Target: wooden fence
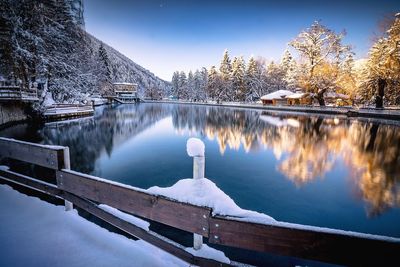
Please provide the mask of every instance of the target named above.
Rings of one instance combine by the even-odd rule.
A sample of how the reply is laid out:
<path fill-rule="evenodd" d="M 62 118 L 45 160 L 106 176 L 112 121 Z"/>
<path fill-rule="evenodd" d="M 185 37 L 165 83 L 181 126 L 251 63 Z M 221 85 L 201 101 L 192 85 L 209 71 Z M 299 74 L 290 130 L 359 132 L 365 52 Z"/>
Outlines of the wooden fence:
<path fill-rule="evenodd" d="M 11 100 L 26 101 L 28 102 L 33 101 L 38 101 L 37 90 L 36 88 L 24 89 L 22 89 L 18 86 L 0 86 L 0 101 L 7 101 Z"/>
<path fill-rule="evenodd" d="M 203 266 L 223 266 L 227 264 L 212 260 L 194 256 L 186 251 L 182 246 L 164 238 L 153 232 L 144 230 L 99 208 L 98 203 L 105 204 L 125 212 L 208 238 L 209 243 L 217 244 L 251 250 L 345 265 L 358 266 L 381 265 L 386 262 L 398 264 L 400 251 L 400 239 L 354 234 L 350 235 L 336 231 L 293 226 L 282 223 L 261 224 L 242 221 L 213 214 L 210 208 L 183 203 L 161 196 L 150 194 L 145 191 L 122 184 L 69 170 L 69 147 L 49 146 L 41 145 L 4 138 L 0 138 L 0 157 L 14 159 L 52 169 L 56 172 L 57 184 L 50 184 L 16 172 L 6 168 L 0 168 L 0 179 L 28 187 L 65 200 L 67 207 L 71 208 L 71 203 L 133 236 L 148 242 L 174 255 L 191 264 Z"/>

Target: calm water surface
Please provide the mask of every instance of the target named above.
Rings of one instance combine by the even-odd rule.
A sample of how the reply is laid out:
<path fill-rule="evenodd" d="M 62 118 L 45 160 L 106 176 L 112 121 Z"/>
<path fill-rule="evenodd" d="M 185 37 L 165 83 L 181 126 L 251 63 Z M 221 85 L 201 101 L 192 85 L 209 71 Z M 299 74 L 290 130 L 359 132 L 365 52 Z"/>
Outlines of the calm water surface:
<path fill-rule="evenodd" d="M 0 131 L 0 135 L 38 143 L 70 146 L 72 169 L 143 188 L 154 186 L 171 186 L 180 179 L 192 177 L 192 160 L 186 154 L 186 142 L 189 137 L 198 137 L 206 143 L 206 176 L 213 181 L 240 206 L 268 214 L 278 220 L 290 222 L 400 237 L 400 127 L 396 126 L 333 117 L 329 118 L 288 114 L 268 114 L 263 111 L 200 106 L 165 104 L 141 104 L 99 107 L 94 117 L 67 122 L 50 123 L 40 126 L 21 124 Z"/>

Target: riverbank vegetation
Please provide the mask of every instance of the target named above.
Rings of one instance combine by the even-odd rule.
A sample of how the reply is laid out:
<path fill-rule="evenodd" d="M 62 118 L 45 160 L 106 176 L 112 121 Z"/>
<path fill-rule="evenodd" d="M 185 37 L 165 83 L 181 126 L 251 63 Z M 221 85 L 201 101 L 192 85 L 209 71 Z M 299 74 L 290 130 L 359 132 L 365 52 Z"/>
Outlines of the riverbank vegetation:
<path fill-rule="evenodd" d="M 325 105 L 324 94 L 331 92 L 349 95 L 353 103 L 369 105 L 374 104 L 379 108 L 384 105 L 400 105 L 400 13 L 397 13 L 390 21 L 370 49 L 368 58 L 356 59 L 351 45 L 342 43 L 347 32 L 337 33 L 317 21 L 308 28 L 304 30 L 289 43 L 287 48 L 284 52 L 280 62 L 268 62 L 261 57 L 252 57 L 246 62 L 242 56 L 231 57 L 226 49 L 224 53 L 220 65 L 189 72 L 177 71 L 173 73 L 171 95 L 177 98 L 195 101 L 203 101 L 207 100 L 249 102 L 258 100 L 262 95 L 281 89 L 306 92 L 310 93 L 320 105 Z"/>

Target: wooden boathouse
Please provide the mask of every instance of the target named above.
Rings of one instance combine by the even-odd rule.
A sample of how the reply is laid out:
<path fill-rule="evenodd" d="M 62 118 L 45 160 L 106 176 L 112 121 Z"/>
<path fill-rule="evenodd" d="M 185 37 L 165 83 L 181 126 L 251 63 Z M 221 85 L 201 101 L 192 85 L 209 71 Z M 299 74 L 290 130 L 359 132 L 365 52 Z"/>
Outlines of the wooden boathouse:
<path fill-rule="evenodd" d="M 111 98 L 117 102 L 122 103 L 135 103 L 140 101 L 137 91 L 138 85 L 134 83 L 113 83 L 113 95 Z"/>

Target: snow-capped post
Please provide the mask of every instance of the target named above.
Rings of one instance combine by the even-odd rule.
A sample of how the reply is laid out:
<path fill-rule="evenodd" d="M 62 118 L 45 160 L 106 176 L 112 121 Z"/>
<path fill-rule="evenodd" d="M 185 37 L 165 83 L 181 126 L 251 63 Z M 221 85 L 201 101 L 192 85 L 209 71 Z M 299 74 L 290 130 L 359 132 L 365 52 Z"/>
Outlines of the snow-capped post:
<path fill-rule="evenodd" d="M 199 139 L 197 138 L 190 138 L 187 142 L 187 152 L 190 157 L 193 157 L 193 179 L 199 179 L 204 178 L 205 170 L 205 146 L 203 142 Z M 193 234 L 193 247 L 196 251 L 197 250 L 201 249 L 203 243 L 203 239 L 202 235 L 197 234 Z"/>
<path fill-rule="evenodd" d="M 64 169 L 70 169 L 70 158 L 69 147 L 65 147 L 63 152 L 64 160 Z M 65 200 L 65 211 L 69 211 L 73 209 L 73 203 L 69 201 Z"/>

